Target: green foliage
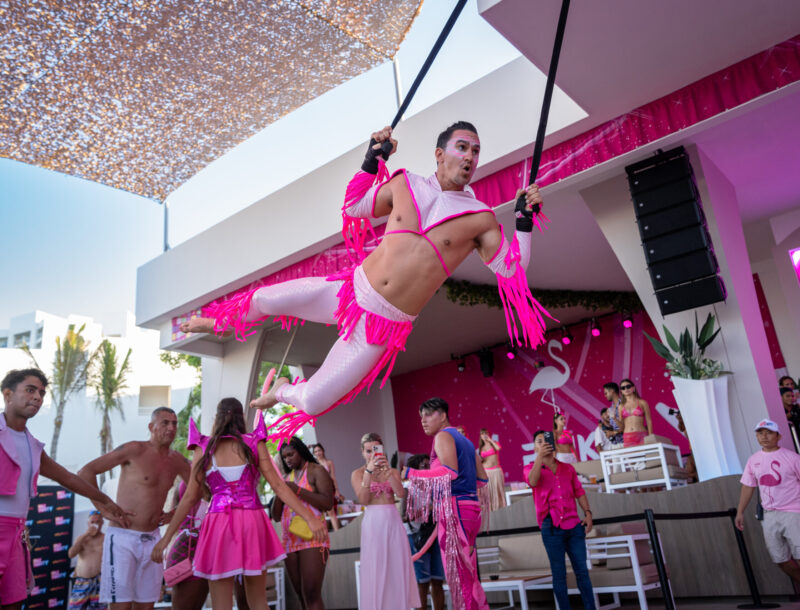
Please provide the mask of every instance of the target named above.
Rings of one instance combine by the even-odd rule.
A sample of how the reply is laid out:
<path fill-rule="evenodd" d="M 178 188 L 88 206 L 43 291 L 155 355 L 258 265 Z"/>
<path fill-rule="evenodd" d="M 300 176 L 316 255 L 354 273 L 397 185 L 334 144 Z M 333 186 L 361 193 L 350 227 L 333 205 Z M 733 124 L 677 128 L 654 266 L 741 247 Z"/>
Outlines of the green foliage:
<path fill-rule="evenodd" d="M 174 370 L 178 368 L 185 363 L 194 368 L 199 372 L 201 369 L 201 358 L 198 356 L 175 352 L 162 351 L 159 356 L 161 361 L 170 366 Z"/>
<path fill-rule="evenodd" d="M 188 450 L 186 446 L 188 439 L 189 419 L 195 419 L 199 429 L 201 421 L 201 406 L 202 384 L 201 378 L 202 366 L 201 357 L 177 352 L 162 351 L 159 356 L 160 360 L 175 370 L 185 364 L 195 369 L 198 376 L 198 382 L 190 390 L 186 405 L 177 412 L 178 425 L 175 440 L 172 447 L 189 459 L 192 460 L 192 452 Z"/>
<path fill-rule="evenodd" d="M 717 377 L 728 372 L 722 370 L 722 364 L 718 361 L 704 357 L 706 348 L 714 341 L 721 329 L 714 330 L 716 321 L 713 315 L 709 314 L 701 330 L 697 316 L 695 313 L 695 334 L 693 338 L 688 328 L 683 331 L 677 339 L 673 335 L 665 325 L 663 327 L 667 345 L 644 333 L 658 355 L 667 361 L 666 367 L 670 375 L 689 379 L 707 379 Z"/>
<path fill-rule="evenodd" d="M 605 291 L 538 290 L 532 289 L 532 294 L 546 309 L 555 309 L 573 307 L 581 307 L 595 311 L 602 309 L 610 309 L 621 312 L 635 312 L 641 310 L 643 306 L 635 292 Z M 465 306 L 485 305 L 490 307 L 501 308 L 502 304 L 497 287 L 492 285 L 482 284 L 474 284 L 467 281 L 448 279 L 444 284 L 448 299 L 460 305 Z"/>
<path fill-rule="evenodd" d="M 121 394 L 127 387 L 127 376 L 131 372 L 130 359 L 132 350 L 129 348 L 122 362 L 118 362 L 116 346 L 106 339 L 101 344 L 96 353 L 95 366 L 89 375 L 89 384 L 96 392 L 96 406 L 101 413 L 102 419 L 101 429 L 99 434 L 101 445 L 101 454 L 108 453 L 113 447 L 113 441 L 111 427 L 111 414 L 116 411 L 124 421 L 124 412 L 122 407 Z M 105 472 L 101 476 L 101 486 L 105 478 Z M 113 476 L 113 472 L 109 476 Z"/>
<path fill-rule="evenodd" d="M 49 449 L 50 458 L 56 459 L 58 446 L 66 403 L 74 393 L 86 388 L 88 371 L 93 362 L 96 353 L 89 353 L 89 344 L 82 335 L 85 325 L 75 330 L 75 325 L 69 325 L 65 337 L 56 337 L 56 348 L 49 387 L 56 410 L 53 434 Z M 24 345 L 22 349 L 31 359 L 37 368 L 42 368 L 35 359 L 28 346 Z"/>

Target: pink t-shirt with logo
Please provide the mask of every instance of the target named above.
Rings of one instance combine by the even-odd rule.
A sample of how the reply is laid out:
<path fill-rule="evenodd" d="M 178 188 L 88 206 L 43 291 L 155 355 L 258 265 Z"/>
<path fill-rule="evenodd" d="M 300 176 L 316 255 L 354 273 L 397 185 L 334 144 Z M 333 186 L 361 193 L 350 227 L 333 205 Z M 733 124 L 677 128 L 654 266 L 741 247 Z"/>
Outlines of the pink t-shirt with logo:
<path fill-rule="evenodd" d="M 749 458 L 740 481 L 744 485 L 751 487 L 759 487 L 761 502 L 765 510 L 775 510 L 800 513 L 800 455 L 784 448 L 780 448 L 773 452 L 759 451 Z"/>

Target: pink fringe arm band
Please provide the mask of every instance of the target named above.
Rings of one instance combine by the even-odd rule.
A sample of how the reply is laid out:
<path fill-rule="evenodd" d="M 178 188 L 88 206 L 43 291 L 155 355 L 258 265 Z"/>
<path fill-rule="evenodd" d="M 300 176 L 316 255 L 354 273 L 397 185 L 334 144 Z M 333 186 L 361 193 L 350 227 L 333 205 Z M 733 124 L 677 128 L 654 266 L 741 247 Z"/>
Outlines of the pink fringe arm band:
<path fill-rule="evenodd" d="M 504 266 L 508 276 L 501 273 L 496 273 L 498 288 L 506 320 L 508 333 L 512 344 L 534 348 L 544 342 L 545 324 L 544 320 L 545 316 L 556 321 L 532 295 L 527 280 L 526 271 L 522 263 L 522 256 L 519 237 L 526 234 L 518 231 L 503 257 Z M 528 242 L 528 257 L 530 252 L 530 243 Z"/>
<path fill-rule="evenodd" d="M 379 189 L 390 177 L 383 158 L 378 158 L 378 174 L 372 174 L 359 170 L 347 185 L 342 212 L 343 224 L 342 233 L 345 244 L 349 252 L 353 255 L 355 264 L 362 262 L 367 255 L 366 246 L 368 242 L 377 239 L 371 224 L 368 219 L 374 217 L 374 210 L 375 198 Z"/>

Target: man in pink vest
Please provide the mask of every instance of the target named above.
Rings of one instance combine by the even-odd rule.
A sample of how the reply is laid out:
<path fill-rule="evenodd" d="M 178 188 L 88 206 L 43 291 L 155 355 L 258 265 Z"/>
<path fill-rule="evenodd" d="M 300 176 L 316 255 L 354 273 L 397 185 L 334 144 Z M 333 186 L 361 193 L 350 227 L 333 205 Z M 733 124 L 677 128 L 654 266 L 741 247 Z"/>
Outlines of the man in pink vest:
<path fill-rule="evenodd" d="M 39 473 L 76 493 L 96 501 L 104 517 L 128 523 L 128 515 L 107 496 L 58 464 L 43 451 L 44 444 L 33 437 L 26 427 L 27 421 L 38 413 L 44 398 L 48 381 L 39 369 L 11 370 L 0 383 L 6 409 L 0 416 L 0 606 L 4 610 L 18 610 L 24 601 L 33 582 L 28 550 L 23 538 L 24 530 L 30 499 L 37 495 L 37 481 Z"/>

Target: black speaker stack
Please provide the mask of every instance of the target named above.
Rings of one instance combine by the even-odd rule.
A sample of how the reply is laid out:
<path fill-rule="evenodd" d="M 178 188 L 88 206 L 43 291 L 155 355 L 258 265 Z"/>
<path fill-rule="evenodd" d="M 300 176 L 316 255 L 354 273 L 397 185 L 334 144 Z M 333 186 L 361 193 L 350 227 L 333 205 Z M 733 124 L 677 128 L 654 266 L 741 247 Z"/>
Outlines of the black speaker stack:
<path fill-rule="evenodd" d="M 726 291 L 719 270 L 688 155 L 682 146 L 625 167 L 648 269 L 662 315 L 667 315 L 726 300 Z"/>

